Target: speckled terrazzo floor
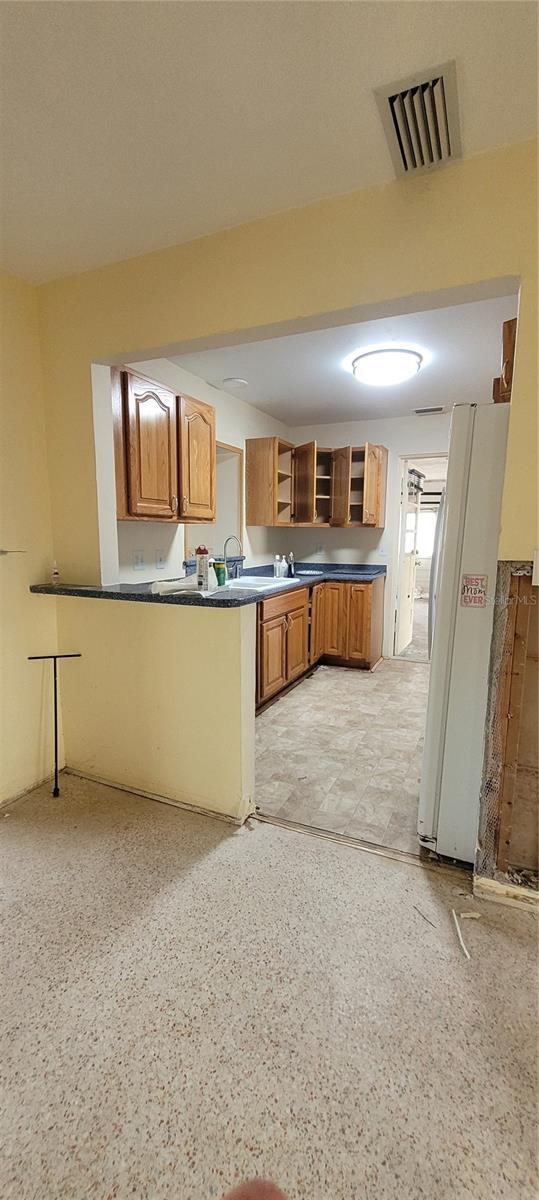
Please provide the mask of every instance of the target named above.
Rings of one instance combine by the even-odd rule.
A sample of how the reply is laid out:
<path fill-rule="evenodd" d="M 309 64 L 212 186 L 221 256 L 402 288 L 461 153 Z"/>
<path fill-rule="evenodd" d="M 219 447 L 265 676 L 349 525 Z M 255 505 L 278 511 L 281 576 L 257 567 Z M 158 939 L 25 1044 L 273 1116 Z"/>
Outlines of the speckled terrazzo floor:
<path fill-rule="evenodd" d="M 256 802 L 263 813 L 418 855 L 417 815 L 430 666 L 394 658 L 384 660 L 374 672 L 323 665 L 256 717 Z"/>
<path fill-rule="evenodd" d="M 41 787 L 0 818 L 4 910 L 1 1068 L 6 1097 L 0 1189 L 5 1200 L 208 1200 L 245 1175 L 273 1175 L 293 1200 L 528 1200 L 534 1197 L 535 919 L 529 914 L 467 899 L 467 877 L 430 871 L 262 823 L 236 830 L 222 823 L 64 775 L 60 800 Z M 480 910 L 482 919 L 463 923 L 472 958 L 467 963 L 457 943 L 449 914 L 451 906 Z"/>

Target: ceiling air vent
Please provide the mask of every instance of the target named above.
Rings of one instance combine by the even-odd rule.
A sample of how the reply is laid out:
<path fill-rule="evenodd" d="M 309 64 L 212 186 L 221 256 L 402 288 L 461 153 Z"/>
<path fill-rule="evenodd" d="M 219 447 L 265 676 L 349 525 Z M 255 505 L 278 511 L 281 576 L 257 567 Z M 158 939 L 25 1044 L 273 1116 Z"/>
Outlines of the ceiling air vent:
<path fill-rule="evenodd" d="M 426 407 L 414 409 L 414 413 L 417 415 L 428 415 L 439 414 L 444 412 L 444 406 L 438 406 L 436 407 Z"/>
<path fill-rule="evenodd" d="M 451 61 L 391 85 L 375 89 L 375 95 L 387 138 L 396 175 L 409 175 L 425 172 L 461 156 L 461 148 L 455 62 Z"/>

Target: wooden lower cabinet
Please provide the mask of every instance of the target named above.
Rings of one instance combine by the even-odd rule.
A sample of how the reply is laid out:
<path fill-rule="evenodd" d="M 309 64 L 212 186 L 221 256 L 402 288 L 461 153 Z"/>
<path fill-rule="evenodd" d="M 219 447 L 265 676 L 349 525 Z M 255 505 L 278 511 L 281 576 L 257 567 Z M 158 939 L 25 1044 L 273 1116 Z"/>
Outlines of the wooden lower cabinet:
<path fill-rule="evenodd" d="M 309 665 L 308 648 L 308 608 L 306 606 L 291 612 L 287 615 L 286 660 L 286 669 L 287 683 L 303 673 Z"/>
<path fill-rule="evenodd" d="M 347 640 L 348 584 L 325 582 L 324 607 L 325 611 L 324 632 L 324 647 L 323 652 L 325 656 L 340 658 L 346 658 Z"/>
<path fill-rule="evenodd" d="M 309 590 L 304 587 L 282 595 L 272 597 L 259 605 L 258 662 L 257 702 L 262 704 L 307 670 L 309 663 Z"/>
<path fill-rule="evenodd" d="M 260 706 L 322 659 L 336 664 L 373 669 L 382 657 L 384 577 L 380 576 L 369 582 L 353 583 L 325 581 L 312 587 L 310 594 L 306 588 L 288 594 L 273 597 L 259 605 L 258 622 L 257 702 Z"/>
<path fill-rule="evenodd" d="M 380 575 L 370 582 L 360 583 L 339 583 L 328 585 L 332 588 L 342 589 L 343 595 L 341 599 L 342 625 L 337 638 L 331 624 L 327 621 L 328 605 L 326 599 L 326 640 L 325 655 L 337 659 L 346 664 L 367 667 L 371 669 L 378 663 L 382 656 L 384 577 Z M 335 611 L 339 612 L 339 602 L 335 598 L 334 605 Z M 334 648 L 337 643 L 340 647 L 340 653 L 336 653 Z"/>
<path fill-rule="evenodd" d="M 287 681 L 286 668 L 287 617 L 282 615 L 260 623 L 259 638 L 258 699 L 260 703 L 268 699 L 285 686 Z"/>
<path fill-rule="evenodd" d="M 311 618 L 310 641 L 310 663 L 316 663 L 324 653 L 325 635 L 325 584 L 321 583 L 314 586 L 311 593 Z"/>
<path fill-rule="evenodd" d="M 348 623 L 347 628 L 348 638 L 346 656 L 347 660 L 356 660 L 367 661 L 369 657 L 370 600 L 372 583 L 349 585 L 348 600 Z"/>

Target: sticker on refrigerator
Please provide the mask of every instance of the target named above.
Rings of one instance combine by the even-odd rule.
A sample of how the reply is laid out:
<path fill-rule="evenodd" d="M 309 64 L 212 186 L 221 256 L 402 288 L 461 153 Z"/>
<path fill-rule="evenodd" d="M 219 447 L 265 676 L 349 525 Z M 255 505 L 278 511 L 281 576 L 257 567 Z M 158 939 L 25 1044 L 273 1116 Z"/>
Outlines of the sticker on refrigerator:
<path fill-rule="evenodd" d="M 461 582 L 460 601 L 461 606 L 482 608 L 486 608 L 486 597 L 488 576 L 480 575 L 463 574 Z"/>

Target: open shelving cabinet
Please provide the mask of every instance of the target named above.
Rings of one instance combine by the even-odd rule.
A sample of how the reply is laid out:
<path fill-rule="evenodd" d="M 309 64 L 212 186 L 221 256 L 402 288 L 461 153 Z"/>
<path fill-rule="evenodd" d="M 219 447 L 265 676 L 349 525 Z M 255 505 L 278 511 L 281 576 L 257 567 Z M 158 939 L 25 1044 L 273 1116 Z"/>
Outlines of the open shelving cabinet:
<path fill-rule="evenodd" d="M 387 449 L 368 443 L 361 447 L 344 447 L 336 449 L 318 447 L 315 441 L 296 446 L 277 438 L 247 440 L 247 525 L 327 527 L 334 526 L 383 527 L 385 516 L 385 500 Z"/>

